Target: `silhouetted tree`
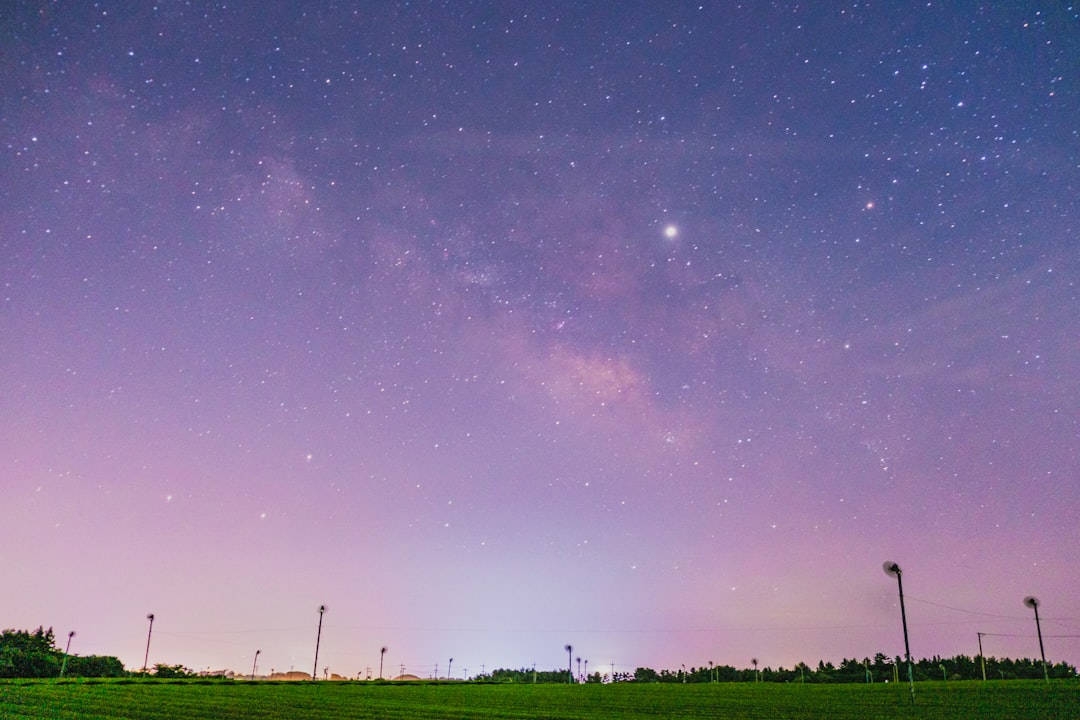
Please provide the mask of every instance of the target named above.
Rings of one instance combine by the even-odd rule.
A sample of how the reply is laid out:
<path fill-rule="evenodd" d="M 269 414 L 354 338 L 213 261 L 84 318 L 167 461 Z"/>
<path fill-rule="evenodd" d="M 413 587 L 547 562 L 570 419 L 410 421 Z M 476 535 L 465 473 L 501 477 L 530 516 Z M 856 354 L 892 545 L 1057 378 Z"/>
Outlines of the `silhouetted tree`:
<path fill-rule="evenodd" d="M 197 674 L 181 665 L 168 665 L 159 663 L 154 666 L 153 674 L 158 678 L 171 679 L 194 677 Z"/>
<path fill-rule="evenodd" d="M 97 678 L 113 678 L 126 676 L 126 672 L 122 663 L 118 658 L 111 656 L 83 656 L 73 655 L 69 657 L 65 677 Z"/>
<path fill-rule="evenodd" d="M 9 678 L 37 678 L 56 677 L 62 664 L 61 654 L 54 646 L 54 633 L 52 627 L 47 630 L 40 626 L 34 632 L 5 630 L 0 634 L 0 677 Z"/>
<path fill-rule="evenodd" d="M 647 682 L 654 683 L 660 681 L 660 676 L 656 671 L 651 668 L 638 667 L 633 674 L 633 680 L 637 682 Z"/>

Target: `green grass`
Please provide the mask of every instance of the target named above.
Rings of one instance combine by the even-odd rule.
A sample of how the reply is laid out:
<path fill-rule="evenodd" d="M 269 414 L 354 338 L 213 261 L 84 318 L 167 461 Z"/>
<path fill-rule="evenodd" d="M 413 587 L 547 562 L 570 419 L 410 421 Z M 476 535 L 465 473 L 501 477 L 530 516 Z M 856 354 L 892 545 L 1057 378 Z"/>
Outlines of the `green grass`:
<path fill-rule="evenodd" d="M 804 720 L 822 718 L 833 720 L 1077 720 L 1080 716 L 1080 685 L 1075 681 L 1021 681 L 918 683 L 915 704 L 911 704 L 904 684 L 843 685 L 713 684 L 632 684 L 571 686 L 535 685 L 430 684 L 218 682 L 0 681 L 0 718 L 21 718 L 137 720 L 176 719 L 186 720 L 250 718 L 323 720 L 380 718 L 395 719 L 468 719 L 525 718 L 603 720 L 609 718 L 721 718 L 727 720 Z"/>

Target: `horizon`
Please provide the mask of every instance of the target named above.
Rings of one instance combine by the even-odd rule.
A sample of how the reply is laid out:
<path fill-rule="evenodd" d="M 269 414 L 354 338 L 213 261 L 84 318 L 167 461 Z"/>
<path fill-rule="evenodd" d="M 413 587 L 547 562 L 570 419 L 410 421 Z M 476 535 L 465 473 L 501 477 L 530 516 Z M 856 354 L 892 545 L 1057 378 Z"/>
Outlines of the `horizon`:
<path fill-rule="evenodd" d="M 597 668 L 782 665 L 904 652 L 897 584 L 881 564 L 900 563 L 912 657 L 975 655 L 980 632 L 986 656 L 1031 658 L 1040 650 L 1028 596 L 1037 596 L 1047 662 L 1080 663 L 1080 574 L 1074 571 L 1080 512 L 1080 182 L 1080 9 L 909 4 L 817 8 L 643 3 L 611 8 L 558 1 L 530 8 L 492 3 L 377 4 L 209 3 L 200 8 L 115 0 L 74 7 L 18 1 L 0 7 L 4 44 L 0 107 L 0 523 L 10 540 L 0 562 L 6 589 L 0 626 L 76 631 L 71 652 L 117 656 L 127 667 L 142 668 L 150 613 L 156 614 L 148 662 L 243 670 L 260 649 L 259 666 L 312 671 L 320 605 L 326 604 L 318 667 L 353 676 L 384 658 L 389 669 L 560 667 L 566 643 Z"/>
<path fill-rule="evenodd" d="M 246 658 L 239 660 L 240 665 L 202 666 L 166 658 L 155 659 L 155 653 L 162 642 L 168 647 L 186 647 L 196 656 L 207 647 L 225 642 L 236 645 L 238 637 L 272 637 L 280 632 L 295 636 L 302 634 L 300 627 L 266 629 L 262 630 L 245 629 L 233 631 L 217 631 L 210 633 L 201 633 L 197 631 L 161 631 L 159 614 L 155 614 L 155 625 L 150 645 L 148 668 L 152 669 L 158 663 L 170 666 L 181 665 L 195 672 L 203 672 L 211 670 L 228 670 L 240 675 L 250 674 L 250 668 L 245 672 L 242 664 L 245 660 L 250 663 L 254 658 L 254 651 Z M 1002 621 L 1011 622 L 1017 631 L 1010 633 L 975 631 L 983 636 L 984 655 L 988 658 L 1039 661 L 1039 655 L 1030 653 L 1024 654 L 1023 648 L 1034 643 L 1038 651 L 1038 638 L 1036 633 L 1026 634 L 1020 626 L 1024 622 L 1033 623 L 1033 619 L 995 617 L 1000 630 Z M 327 610 L 319 647 L 319 672 L 321 676 L 325 668 L 329 668 L 330 672 L 348 678 L 366 674 L 368 669 L 372 669 L 372 679 L 378 679 L 378 647 L 374 652 L 374 663 L 363 664 L 350 673 L 341 669 L 349 662 L 345 659 L 363 656 L 363 650 L 340 650 L 329 656 L 345 665 L 335 666 L 323 661 L 327 656 L 327 643 L 331 646 L 339 645 L 330 633 L 333 626 L 329 621 L 329 610 Z M 691 662 L 680 662 L 670 665 L 661 665 L 629 661 L 629 663 L 612 660 L 601 662 L 581 655 L 583 661 L 588 660 L 593 671 L 610 674 L 613 670 L 619 673 L 631 672 L 640 667 L 674 671 L 684 665 L 687 669 L 705 667 L 712 661 L 718 666 L 725 665 L 744 670 L 752 665 L 749 658 L 742 664 L 736 661 L 709 659 Z M 384 680 L 401 674 L 401 666 L 405 666 L 405 674 L 415 674 L 422 678 L 432 678 L 436 668 L 446 668 L 448 659 L 453 656 L 425 663 L 421 661 L 405 662 L 395 658 L 392 648 L 388 647 L 384 667 Z M 835 656 L 814 656 L 810 654 L 795 662 L 771 662 L 759 657 L 761 669 L 792 668 L 803 662 L 812 668 L 816 667 L 818 661 L 839 665 L 842 659 L 872 657 L 880 652 L 891 660 L 897 656 L 904 658 L 902 646 L 899 651 L 890 653 L 880 649 L 869 652 L 842 654 Z M 565 670 L 565 649 L 560 648 L 557 654 L 563 654 L 563 664 L 543 665 L 534 661 L 505 664 L 481 662 L 471 665 L 461 665 L 461 659 L 455 659 L 455 667 L 472 676 L 499 669 L 506 670 L 535 669 L 544 671 Z M 264 662 L 268 656 L 273 660 L 274 652 L 257 647 L 260 652 L 257 675 L 287 672 L 302 672 L 310 676 L 312 668 L 302 666 L 303 643 L 292 645 L 293 653 L 288 656 L 290 661 L 287 668 L 282 665 L 268 665 Z M 666 630 L 578 631 L 579 636 L 599 635 L 700 634 L 702 630 Z M 770 632 L 780 632 L 788 634 L 802 630 L 834 634 L 845 626 L 805 628 L 746 629 L 738 633 L 730 629 L 726 631 L 735 634 L 753 634 L 766 635 Z M 923 655 L 912 652 L 912 660 L 916 662 L 938 656 L 949 658 L 959 656 L 978 657 L 978 651 L 968 652 L 961 649 L 951 653 L 934 652 Z M 475 629 L 420 628 L 409 628 L 410 633 L 446 633 L 477 634 Z M 217 637 L 205 642 L 178 642 L 176 640 L 200 635 Z M 72 655 L 85 655 L 89 654 L 118 655 L 110 652 L 76 652 L 78 632 L 72 650 Z M 907 602 L 915 605 L 942 606 L 906 596 Z M 1047 664 L 1062 662 L 1073 663 L 1066 658 L 1056 658 L 1047 653 Z M 313 639 L 308 647 L 309 665 L 314 662 L 315 643 Z M 1043 636 L 1047 644 L 1064 639 L 1057 635 L 1047 635 L 1045 629 Z M 914 638 L 920 627 L 935 627 L 935 623 L 911 625 Z M 141 663 L 134 665 L 124 661 L 125 670 L 137 671 L 142 668 Z M 1015 653 L 989 651 L 991 647 L 1016 649 Z M 964 614 L 987 615 L 953 608 L 943 608 L 952 612 L 960 612 Z M 582 646 L 574 644 L 574 656 L 578 658 Z M 545 634 L 551 636 L 551 632 L 529 630 L 529 634 Z M 519 632 L 500 633 L 507 637 L 520 636 Z M 347 633 L 355 633 L 358 628 L 345 628 Z M 989 626 L 995 623 L 984 622 L 979 626 Z M 483 635 L 501 634 L 483 631 Z M 721 630 L 712 630 L 708 633 L 725 632 Z M 58 640 L 58 648 L 62 648 L 62 642 Z M 313 627 L 317 630 L 317 620 Z M 161 632 L 165 638 L 158 637 Z"/>
<path fill-rule="evenodd" d="M 398 677 L 416 677 L 420 679 L 467 680 L 501 671 L 567 672 L 566 666 L 545 667 L 529 664 L 488 666 L 482 663 L 479 670 L 470 672 L 469 668 L 458 665 L 454 676 L 448 677 L 444 674 L 434 675 L 441 667 L 444 673 L 449 663 L 427 665 L 428 674 L 424 675 L 424 665 L 413 671 L 401 673 L 402 664 L 398 663 L 396 674 L 388 671 L 396 669 L 388 664 L 384 668 L 384 677 L 379 678 L 378 667 L 369 665 L 350 675 L 324 665 L 320 670 L 320 678 L 327 673 L 330 680 L 392 680 Z M 674 667 L 658 667 L 646 665 L 620 665 L 613 662 L 594 664 L 592 670 L 588 669 L 589 660 L 575 655 L 575 659 L 584 663 L 581 675 L 598 673 L 604 679 L 616 674 L 632 674 L 635 670 L 643 668 L 663 672 L 677 673 L 683 670 L 691 672 L 713 666 L 733 668 L 738 671 L 752 671 L 754 657 L 744 665 L 708 661 L 698 664 L 685 663 Z M 812 670 L 817 670 L 819 662 L 837 667 L 845 660 L 874 659 L 878 653 L 845 655 L 841 658 L 825 658 L 809 659 L 789 665 L 773 665 L 759 661 L 757 669 L 763 672 L 793 670 L 804 664 Z M 252 675 L 252 667 L 245 670 L 230 666 L 201 668 L 160 660 L 148 662 L 146 670 L 153 674 L 158 664 L 168 667 L 182 666 L 189 672 L 199 675 L 229 673 L 241 678 Z M 290 665 L 288 669 L 277 667 L 264 667 L 259 663 L 255 668 L 255 679 L 267 679 L 273 676 L 297 675 L 312 678 L 311 671 Z M 912 663 L 931 662 L 940 657 L 945 660 L 962 657 L 977 660 L 980 654 L 959 652 L 951 655 L 912 656 Z M 1040 663 L 1039 656 L 1011 656 L 988 653 L 985 657 L 987 661 L 1011 661 Z M 889 665 L 898 660 L 905 662 L 903 653 L 894 654 L 882 653 Z M 1017 638 L 1022 636 L 978 633 L 989 640 L 1002 637 Z M 58 652 L 63 652 L 65 640 L 59 637 L 54 644 Z M 139 672 L 144 668 L 124 666 L 126 672 Z M 55 632 L 53 627 L 23 629 L 32 632 L 39 629 Z M 1065 660 L 1055 661 L 1047 658 L 1047 666 L 1054 665 Z M 71 652 L 72 656 L 87 654 Z M 577 669 L 571 668 L 574 672 L 577 678 Z M 260 657 L 264 656 L 259 648 Z"/>

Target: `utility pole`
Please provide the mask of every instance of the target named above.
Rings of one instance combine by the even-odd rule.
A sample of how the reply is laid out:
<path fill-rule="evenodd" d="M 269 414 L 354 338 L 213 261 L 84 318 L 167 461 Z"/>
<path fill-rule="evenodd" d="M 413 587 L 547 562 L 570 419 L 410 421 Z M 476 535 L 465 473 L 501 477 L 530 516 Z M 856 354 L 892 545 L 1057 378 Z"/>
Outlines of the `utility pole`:
<path fill-rule="evenodd" d="M 982 679 L 985 683 L 986 679 L 986 675 L 985 658 L 983 654 L 982 642 L 981 641 L 984 634 L 985 633 L 979 632 L 977 633 L 979 649 L 980 664 L 981 663 Z"/>
<path fill-rule="evenodd" d="M 883 569 L 887 575 L 893 576 L 897 578 L 900 604 L 905 645 L 905 650 L 908 669 L 910 699 L 913 704 L 914 702 L 913 667 L 910 652 L 906 619 L 906 615 L 902 585 L 902 570 L 898 564 L 887 560 L 883 565 Z"/>
<path fill-rule="evenodd" d="M 1024 604 L 1034 610 L 1035 619 L 1036 623 L 1042 662 L 1044 673 L 1044 680 L 1048 681 L 1048 673 L 1041 630 L 1040 621 L 1038 611 L 1039 602 L 1038 598 L 1032 596 L 1024 597 Z"/>
<path fill-rule="evenodd" d="M 70 650 L 71 641 L 75 634 L 75 631 L 70 631 L 68 637 L 63 660 L 59 676 L 62 679 L 64 676 Z"/>
<path fill-rule="evenodd" d="M 147 671 L 148 657 L 152 632 L 152 628 L 155 617 L 153 613 L 151 613 L 146 616 L 149 621 L 148 640 L 147 638 L 146 652 L 144 658 L 144 664 L 142 669 L 143 673 Z"/>
<path fill-rule="evenodd" d="M 317 662 L 321 637 L 321 627 L 324 613 L 327 609 L 325 605 L 320 605 L 318 610 L 319 614 L 319 618 L 316 647 L 315 652 L 315 657 L 312 676 L 313 681 L 317 681 Z"/>

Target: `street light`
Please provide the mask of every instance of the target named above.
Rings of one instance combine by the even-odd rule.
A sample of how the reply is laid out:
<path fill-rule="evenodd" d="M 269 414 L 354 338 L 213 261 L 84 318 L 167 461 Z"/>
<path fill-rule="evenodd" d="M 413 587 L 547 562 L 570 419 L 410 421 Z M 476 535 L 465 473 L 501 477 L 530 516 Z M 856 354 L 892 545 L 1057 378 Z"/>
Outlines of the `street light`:
<path fill-rule="evenodd" d="M 327 609 L 325 605 L 320 605 L 318 609 L 319 617 L 317 640 L 315 652 L 315 659 L 313 669 L 312 678 L 313 682 L 317 680 L 317 663 L 319 648 L 321 637 L 321 628 L 323 616 Z"/>
<path fill-rule="evenodd" d="M 1038 611 L 1039 601 L 1035 596 L 1027 596 L 1023 601 L 1026 606 L 1032 608 L 1034 611 L 1040 648 L 1041 657 L 1044 673 L 1044 679 L 1048 682 L 1048 674 L 1042 637 L 1041 633 L 1041 629 Z"/>
<path fill-rule="evenodd" d="M 70 631 L 69 633 L 61 668 L 59 676 L 62 679 L 64 675 L 69 654 L 71 642 L 75 634 L 75 631 Z"/>
<path fill-rule="evenodd" d="M 262 651 L 257 649 L 254 658 L 252 672 L 251 676 L 251 680 L 254 681 L 257 664 L 257 660 L 259 655 Z"/>
<path fill-rule="evenodd" d="M 573 665 L 572 644 L 566 644 L 564 649 L 568 654 L 568 681 L 571 685 L 573 682 Z"/>
<path fill-rule="evenodd" d="M 152 628 L 155 616 L 152 612 L 146 616 L 149 621 L 148 637 L 145 656 L 144 657 L 144 664 L 142 669 L 143 673 L 147 671 L 149 649 L 152 632 Z"/>
<path fill-rule="evenodd" d="M 897 577 L 903 628 L 904 635 L 906 659 L 908 665 L 909 687 L 910 697 L 912 704 L 914 700 L 913 670 L 909 645 L 907 625 L 902 586 L 902 571 L 897 563 L 890 561 L 886 561 L 883 565 L 883 570 L 887 575 Z"/>

